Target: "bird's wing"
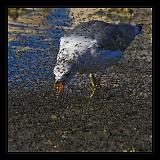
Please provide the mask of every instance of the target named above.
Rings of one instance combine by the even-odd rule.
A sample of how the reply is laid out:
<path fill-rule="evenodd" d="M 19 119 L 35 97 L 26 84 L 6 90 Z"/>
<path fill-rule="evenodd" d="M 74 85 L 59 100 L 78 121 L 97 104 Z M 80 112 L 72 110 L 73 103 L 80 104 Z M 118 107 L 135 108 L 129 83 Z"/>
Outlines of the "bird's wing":
<path fill-rule="evenodd" d="M 128 24 L 116 24 L 106 23 L 102 21 L 101 21 L 93 20 L 95 21 L 91 21 L 83 23 L 79 25 L 69 32 L 68 33 L 66 36 L 75 35 L 82 36 L 87 38 L 94 39 L 96 40 L 98 45 L 102 48 L 109 50 L 120 50 L 124 51 L 132 41 L 134 38 L 136 34 L 135 33 L 135 28 L 136 26 Z"/>
<path fill-rule="evenodd" d="M 98 33 L 97 31 L 95 34 L 95 38 L 97 42 L 98 45 L 102 48 L 109 50 L 119 50 L 124 51 L 129 45 L 135 37 L 135 31 L 134 26 L 127 24 L 120 24 L 118 25 L 107 25 Z"/>

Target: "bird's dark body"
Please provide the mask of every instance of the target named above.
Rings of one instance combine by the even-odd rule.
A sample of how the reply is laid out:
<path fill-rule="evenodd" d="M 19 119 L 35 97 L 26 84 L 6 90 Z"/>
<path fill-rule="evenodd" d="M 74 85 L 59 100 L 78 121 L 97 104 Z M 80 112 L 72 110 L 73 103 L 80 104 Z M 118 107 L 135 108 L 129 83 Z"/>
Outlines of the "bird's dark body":
<path fill-rule="evenodd" d="M 113 24 L 104 22 L 102 21 L 95 20 L 83 23 L 82 23 L 66 34 L 65 36 L 71 36 L 72 34 L 85 37 L 92 39 L 96 39 L 99 46 L 100 47 L 105 49 L 106 47 L 107 49 L 108 50 L 119 50 L 124 51 L 132 41 L 135 37 L 135 26 L 128 24 L 123 23 L 117 24 Z"/>

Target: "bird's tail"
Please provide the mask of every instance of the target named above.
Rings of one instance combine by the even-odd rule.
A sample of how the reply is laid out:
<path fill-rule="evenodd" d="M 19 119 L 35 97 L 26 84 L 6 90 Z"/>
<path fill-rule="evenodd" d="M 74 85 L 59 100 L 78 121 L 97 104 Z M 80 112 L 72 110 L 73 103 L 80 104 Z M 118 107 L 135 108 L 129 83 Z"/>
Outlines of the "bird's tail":
<path fill-rule="evenodd" d="M 140 23 L 142 24 L 138 24 L 137 27 L 139 28 L 139 32 L 141 32 L 144 24 Z"/>
<path fill-rule="evenodd" d="M 142 24 L 137 24 L 136 27 L 136 34 L 138 34 L 142 33 L 143 25 L 145 24 L 140 23 Z"/>

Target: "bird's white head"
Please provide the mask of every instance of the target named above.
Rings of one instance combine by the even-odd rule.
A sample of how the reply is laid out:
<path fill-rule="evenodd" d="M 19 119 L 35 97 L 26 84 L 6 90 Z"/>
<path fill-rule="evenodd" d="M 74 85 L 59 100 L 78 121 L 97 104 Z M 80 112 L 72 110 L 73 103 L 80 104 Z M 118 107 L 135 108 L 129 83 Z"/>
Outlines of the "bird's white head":
<path fill-rule="evenodd" d="M 87 50 L 92 43 L 92 40 L 88 39 L 83 38 L 85 37 L 72 36 L 66 37 L 65 36 L 60 39 L 60 45 L 59 52 L 57 56 L 57 60 L 56 65 L 54 69 L 55 81 L 55 88 L 57 92 L 57 94 L 59 94 L 63 91 L 64 87 L 64 85 L 66 85 L 77 71 L 76 68 L 77 70 L 78 59 L 81 55 L 83 53 Z"/>
<path fill-rule="evenodd" d="M 71 70 L 71 66 L 64 64 L 57 64 L 54 68 L 55 82 L 54 86 L 56 91 L 56 95 L 59 95 L 63 91 L 65 86 L 70 80 L 73 74 L 72 74 Z"/>

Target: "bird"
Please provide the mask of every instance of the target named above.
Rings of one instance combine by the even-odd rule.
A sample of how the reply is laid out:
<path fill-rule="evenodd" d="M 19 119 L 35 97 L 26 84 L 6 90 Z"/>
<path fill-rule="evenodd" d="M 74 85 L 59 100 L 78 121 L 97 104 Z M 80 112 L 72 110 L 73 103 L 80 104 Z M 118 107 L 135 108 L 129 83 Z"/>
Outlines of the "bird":
<path fill-rule="evenodd" d="M 70 81 L 76 73 L 88 74 L 91 86 L 89 98 L 94 95 L 98 82 L 95 76 L 95 72 L 102 72 L 111 66 L 117 64 L 124 54 L 124 52 L 135 38 L 136 36 L 140 34 L 142 30 L 143 24 L 119 23 L 108 23 L 103 21 L 95 20 L 90 21 L 81 23 L 71 30 L 69 31 L 60 38 L 60 42 L 59 51 L 57 55 L 56 66 L 55 64 L 53 71 L 55 76 L 55 80 L 54 87 L 58 97 L 63 91 L 65 87 Z"/>

